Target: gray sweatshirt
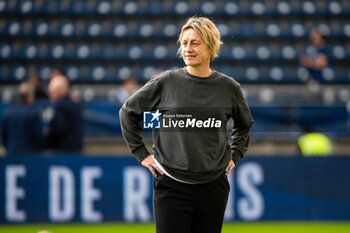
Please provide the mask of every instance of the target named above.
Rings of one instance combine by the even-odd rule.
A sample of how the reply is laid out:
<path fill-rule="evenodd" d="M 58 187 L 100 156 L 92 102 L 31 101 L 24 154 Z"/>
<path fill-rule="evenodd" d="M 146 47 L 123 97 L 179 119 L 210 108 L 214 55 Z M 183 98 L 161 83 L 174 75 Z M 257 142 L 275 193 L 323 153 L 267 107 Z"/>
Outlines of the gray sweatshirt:
<path fill-rule="evenodd" d="M 248 148 L 250 136 L 250 131 L 253 121 L 249 108 L 239 85 L 234 79 L 216 71 L 209 77 L 197 77 L 188 73 L 185 68 L 172 71 L 166 71 L 156 76 L 149 81 L 126 101 L 119 112 L 123 136 L 131 151 L 140 162 L 151 154 L 146 148 L 143 140 L 141 123 L 145 111 L 158 111 L 163 114 L 160 117 L 161 129 L 153 129 L 153 153 L 155 158 L 169 174 L 178 179 L 195 184 L 211 182 L 223 174 L 231 159 L 236 163 L 244 156 Z M 234 121 L 230 141 L 226 131 L 226 124 L 231 117 Z"/>

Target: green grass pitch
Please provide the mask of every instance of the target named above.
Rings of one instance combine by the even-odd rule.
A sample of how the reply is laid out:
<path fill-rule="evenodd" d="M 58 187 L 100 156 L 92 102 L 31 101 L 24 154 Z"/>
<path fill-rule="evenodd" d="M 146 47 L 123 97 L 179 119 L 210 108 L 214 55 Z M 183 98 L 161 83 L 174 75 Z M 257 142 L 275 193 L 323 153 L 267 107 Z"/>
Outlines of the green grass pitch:
<path fill-rule="evenodd" d="M 223 228 L 222 233 L 282 233 L 280 232 L 287 233 L 350 233 L 350 222 L 262 222 L 246 223 L 238 222 L 236 223 L 225 223 Z M 0 226 L 0 233 L 36 233 L 45 230 L 47 230 L 53 233 L 128 233 L 154 233 L 155 229 L 154 224 L 60 224 L 53 224 L 49 225 L 10 225 Z"/>

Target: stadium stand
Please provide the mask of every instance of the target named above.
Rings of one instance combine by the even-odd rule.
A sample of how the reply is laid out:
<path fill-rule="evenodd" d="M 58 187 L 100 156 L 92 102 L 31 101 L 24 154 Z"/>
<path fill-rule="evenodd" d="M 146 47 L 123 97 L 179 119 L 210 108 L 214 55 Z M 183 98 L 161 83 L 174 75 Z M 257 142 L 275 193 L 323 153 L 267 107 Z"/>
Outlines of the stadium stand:
<path fill-rule="evenodd" d="M 216 23 L 221 33 L 224 43 L 223 49 L 213 64 L 214 68 L 231 76 L 241 83 L 251 106 L 265 105 L 282 106 L 289 104 L 296 106 L 308 104 L 317 105 L 345 105 L 350 102 L 350 69 L 349 65 L 350 53 L 350 2 L 337 0 L 278 1 L 274 0 L 231 1 L 227 0 L 208 1 L 204 0 L 183 1 L 167 0 L 163 1 L 139 0 L 49 0 L 0 0 L 0 89 L 2 109 L 16 97 L 13 93 L 14 87 L 24 80 L 30 73 L 37 73 L 44 82 L 48 82 L 51 71 L 57 67 L 62 69 L 74 87 L 80 90 L 86 105 L 87 136 L 101 136 L 120 135 L 120 129 L 115 124 L 116 106 L 112 103 L 116 88 L 127 78 L 134 75 L 142 85 L 154 74 L 162 70 L 183 67 L 183 61 L 176 56 L 178 46 L 176 42 L 182 25 L 187 18 L 194 15 L 212 17 Z M 305 83 L 307 76 L 307 70 L 299 65 L 298 58 L 304 51 L 311 53 L 316 49 L 309 45 L 308 36 L 312 27 L 319 27 L 328 37 L 329 65 L 323 72 L 325 83 L 320 93 L 311 93 Z M 271 127 L 271 122 L 262 117 L 261 121 L 257 118 L 257 128 L 265 129 Z M 348 133 L 343 132 L 342 136 L 349 137 Z"/>

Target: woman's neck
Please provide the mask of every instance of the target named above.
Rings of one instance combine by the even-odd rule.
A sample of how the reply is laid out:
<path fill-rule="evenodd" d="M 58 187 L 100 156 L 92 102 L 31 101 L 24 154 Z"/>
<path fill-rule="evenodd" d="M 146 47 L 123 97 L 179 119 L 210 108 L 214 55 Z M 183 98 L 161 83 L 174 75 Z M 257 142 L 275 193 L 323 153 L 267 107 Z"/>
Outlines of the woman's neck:
<path fill-rule="evenodd" d="M 210 68 L 209 66 L 204 68 L 198 68 L 191 66 L 186 66 L 186 69 L 189 74 L 199 77 L 203 77 L 203 78 L 211 76 L 211 75 L 213 72 Z"/>

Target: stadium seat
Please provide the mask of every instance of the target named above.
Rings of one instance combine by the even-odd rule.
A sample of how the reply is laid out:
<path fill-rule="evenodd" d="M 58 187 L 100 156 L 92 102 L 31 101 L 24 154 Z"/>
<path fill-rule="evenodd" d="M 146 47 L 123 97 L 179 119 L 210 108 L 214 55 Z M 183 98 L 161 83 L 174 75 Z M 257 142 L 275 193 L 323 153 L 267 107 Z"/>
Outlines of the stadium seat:
<path fill-rule="evenodd" d="M 230 27 L 226 22 L 224 22 L 220 21 L 216 23 L 218 29 L 222 38 L 230 38 L 232 35 Z"/>
<path fill-rule="evenodd" d="M 154 66 L 150 64 L 148 65 L 144 65 L 141 69 L 140 74 L 141 72 L 141 78 L 140 82 L 142 82 L 142 83 L 147 81 L 151 79 L 153 75 L 157 72 L 157 68 Z"/>
<path fill-rule="evenodd" d="M 240 11 L 241 13 L 239 6 L 236 2 L 230 1 L 225 1 L 224 6 L 223 4 L 223 9 L 226 15 L 231 16 L 238 14 Z"/>
<path fill-rule="evenodd" d="M 122 8 L 122 10 L 123 14 L 131 16 L 135 15 L 139 15 L 141 11 L 140 7 L 138 3 L 139 2 L 133 1 L 123 1 Z"/>
<path fill-rule="evenodd" d="M 20 58 L 33 59 L 41 58 L 40 57 L 40 51 L 39 46 L 38 44 L 30 43 L 26 43 L 21 46 L 20 55 L 21 55 Z"/>
<path fill-rule="evenodd" d="M 153 1 L 148 2 L 147 7 L 145 10 L 146 13 L 144 14 L 151 15 L 168 15 L 169 11 L 164 6 L 163 1 L 155 0 Z"/>
<path fill-rule="evenodd" d="M 345 46 L 346 45 L 341 44 L 338 44 L 330 46 L 330 54 L 332 59 L 338 60 L 342 60 L 347 59 L 349 58 L 349 54 Z"/>
<path fill-rule="evenodd" d="M 36 67 L 36 72 L 42 81 L 47 82 L 49 81 L 53 68 L 52 66 L 48 65 L 41 65 Z"/>
<path fill-rule="evenodd" d="M 93 8 L 89 8 L 89 3 L 83 0 L 72 0 L 68 1 L 70 2 L 69 8 L 67 8 L 68 13 L 67 11 L 66 13 L 74 15 L 87 15 L 92 12 L 88 12 L 91 11 L 92 9 Z M 97 8 L 93 9 L 94 10 Z"/>
<path fill-rule="evenodd" d="M 255 46 L 255 56 L 260 60 L 266 60 L 270 58 L 271 58 L 271 53 L 270 49 L 267 45 L 263 44 Z"/>
<path fill-rule="evenodd" d="M 13 58 L 13 49 L 12 44 L 8 43 L 0 43 L 0 53 L 1 59 L 8 59 Z"/>
<path fill-rule="evenodd" d="M 338 77 L 336 76 L 336 72 L 334 67 L 329 66 L 322 70 L 323 79 L 324 79 L 326 83 L 332 83 L 332 84 L 336 83 Z"/>
<path fill-rule="evenodd" d="M 259 79 L 261 79 L 261 77 L 262 71 L 260 74 L 258 68 L 254 65 L 252 64 L 245 67 L 244 76 L 246 78 L 245 81 L 247 83 L 259 83 Z"/>
<path fill-rule="evenodd" d="M 295 46 L 293 46 L 289 44 L 282 44 L 280 48 L 280 56 L 279 54 L 280 59 L 289 60 L 297 59 L 298 55 L 302 54 L 296 50 Z M 304 52 L 303 50 L 302 52 Z"/>
<path fill-rule="evenodd" d="M 152 58 L 157 59 L 167 59 L 169 56 L 169 50 L 167 46 L 163 44 L 157 44 L 152 47 Z"/>
<path fill-rule="evenodd" d="M 18 83 L 24 81 L 26 77 L 27 79 L 28 73 L 28 68 L 26 66 L 20 65 L 13 65 L 15 66 L 11 66 L 9 72 L 9 78 L 11 83 Z"/>
<path fill-rule="evenodd" d="M 113 81 L 116 83 L 121 83 L 125 80 L 131 77 L 133 77 L 137 78 L 142 81 L 143 84 L 145 81 L 146 80 L 142 80 L 141 74 L 141 70 L 142 68 L 134 66 L 126 65 L 121 65 L 116 67 L 115 68 L 115 75 L 113 75 Z"/>
<path fill-rule="evenodd" d="M 172 9 L 174 10 L 173 13 L 177 15 L 188 15 L 193 13 L 193 11 L 189 3 L 190 2 L 184 1 L 173 1 L 173 5 Z"/>
<path fill-rule="evenodd" d="M 281 48 L 279 43 L 277 42 L 271 42 L 265 46 L 269 47 L 268 48 L 270 52 L 270 58 L 268 59 L 272 60 L 276 60 L 281 61 Z"/>
<path fill-rule="evenodd" d="M 162 34 L 163 37 L 172 38 L 176 38 L 179 34 L 181 30 L 180 26 L 177 24 L 173 22 L 167 22 L 163 24 L 160 30 Z"/>
<path fill-rule="evenodd" d="M 94 101 L 96 97 L 96 92 L 91 88 L 85 88 L 82 93 L 82 95 L 84 102 L 88 103 Z"/>
<path fill-rule="evenodd" d="M 133 44 L 133 45 L 128 46 L 127 53 L 128 58 L 132 60 L 138 60 L 142 58 L 142 57 L 148 55 L 144 53 L 143 48 L 142 46 L 141 48 L 141 46 L 137 44 Z"/>
<path fill-rule="evenodd" d="M 89 72 L 91 75 L 91 77 L 90 82 L 93 83 L 105 84 L 112 83 L 120 83 L 118 78 L 116 78 L 116 70 L 114 67 L 110 67 L 100 64 L 102 65 L 95 65 L 91 67 Z"/>
<path fill-rule="evenodd" d="M 216 15 L 220 6 L 220 5 L 221 4 L 210 1 L 205 1 L 198 5 L 198 11 L 196 12 L 200 12 L 202 15 L 209 16 Z"/>
<path fill-rule="evenodd" d="M 287 15 L 292 13 L 292 7 L 289 1 L 276 1 L 275 4 L 276 4 L 275 7 L 275 13 L 282 15 Z"/>
<path fill-rule="evenodd" d="M 341 1 L 337 1 L 331 0 L 332 1 L 328 1 L 328 4 L 327 9 L 329 14 L 338 15 L 342 13 L 343 13 L 343 7 Z"/>
<path fill-rule="evenodd" d="M 227 59 L 231 59 L 232 58 L 236 60 L 242 60 L 247 58 L 247 52 L 245 47 L 237 44 L 230 44 L 232 45 L 227 45 L 225 50 L 222 51 L 219 55 L 219 56 Z"/>
<path fill-rule="evenodd" d="M 104 59 L 115 59 L 122 56 L 119 54 L 117 49 L 117 45 L 108 43 L 110 44 L 105 44 L 101 46 L 101 51 L 100 56 L 103 56 Z"/>
<path fill-rule="evenodd" d="M 49 1 L 43 1 L 42 5 L 41 7 L 37 9 L 37 13 L 45 15 L 58 15 L 62 13 L 63 13 L 61 9 L 61 1 L 57 0 L 51 0 Z"/>
<path fill-rule="evenodd" d="M 47 58 L 52 59 L 58 60 L 63 59 L 69 58 L 73 55 L 71 54 L 69 54 L 69 49 L 65 47 L 65 45 L 61 43 L 53 43 L 49 45 L 48 51 Z"/>
<path fill-rule="evenodd" d="M 104 32 L 103 27 L 100 22 L 95 21 L 94 22 L 90 22 L 86 24 L 85 25 L 84 36 L 87 37 L 103 37 Z"/>
<path fill-rule="evenodd" d="M 4 0 L 1 0 L 0 3 L 0 14 L 5 14 L 9 12 L 8 5 L 8 1 Z"/>
<path fill-rule="evenodd" d="M 251 14 L 256 15 L 263 15 L 267 13 L 267 8 L 264 2 L 262 1 L 255 1 L 251 3 L 250 4 L 249 10 Z"/>
<path fill-rule="evenodd" d="M 49 30 L 53 27 L 46 21 L 37 21 L 39 22 L 34 22 L 30 31 L 30 36 L 47 37 L 51 36 L 51 30 Z"/>
<path fill-rule="evenodd" d="M 107 71 L 105 67 L 98 65 L 96 65 L 91 67 L 89 72 L 91 75 L 91 77 L 90 82 L 97 83 L 103 83 L 107 78 Z"/>
<path fill-rule="evenodd" d="M 345 104 L 349 102 L 350 100 L 350 90 L 349 92 L 348 88 L 343 88 L 338 92 L 337 93 L 337 98 L 340 102 Z"/>
<path fill-rule="evenodd" d="M 77 35 L 77 31 L 76 24 L 72 21 L 65 21 L 59 24 L 58 31 L 59 35 L 57 36 L 60 36 L 68 38 L 75 37 Z"/>
<path fill-rule="evenodd" d="M 238 37 L 249 38 L 253 38 L 258 36 L 256 32 L 256 28 L 255 28 L 253 23 L 246 21 L 244 21 L 239 23 L 239 30 L 238 34 L 234 33 L 234 35 Z"/>
<path fill-rule="evenodd" d="M 18 36 L 22 36 L 24 34 L 23 31 L 23 26 L 20 21 L 14 20 L 7 20 L 9 21 L 5 21 L 5 24 L 1 32 L 2 36 L 13 36 L 11 37 Z"/>
<path fill-rule="evenodd" d="M 0 66 L 0 73 L 1 77 L 0 82 L 2 84 L 10 83 L 8 82 L 10 81 L 8 75 L 9 77 L 8 71 L 8 67 L 2 66 Z"/>
<path fill-rule="evenodd" d="M 342 35 L 347 38 L 350 38 L 350 22 L 346 22 L 342 24 Z"/>
<path fill-rule="evenodd" d="M 290 31 L 289 35 L 292 37 L 305 37 L 307 36 L 308 31 L 305 27 L 302 22 L 295 22 L 293 23 L 292 23 L 290 27 Z"/>
<path fill-rule="evenodd" d="M 233 77 L 238 74 L 234 72 L 234 68 L 233 65 L 228 65 L 224 64 L 226 65 L 219 65 L 216 69 L 216 70 L 225 74 L 231 77 Z"/>
<path fill-rule="evenodd" d="M 109 35 L 113 37 L 120 38 L 127 38 L 132 36 L 136 36 L 136 30 L 133 30 L 133 28 L 131 26 L 124 22 L 118 22 L 114 24 L 109 28 L 108 36 Z"/>
<path fill-rule="evenodd" d="M 160 36 L 161 34 L 161 29 L 156 27 L 156 25 L 151 22 L 143 22 L 138 25 L 138 30 L 137 28 L 138 34 L 137 36 L 143 38 L 155 38 Z"/>
<path fill-rule="evenodd" d="M 271 23 L 273 22 L 266 24 L 265 27 L 265 35 L 269 37 L 280 37 L 282 34 L 282 30 L 279 24 L 275 23 Z"/>
<path fill-rule="evenodd" d="M 347 75 L 350 75 L 349 71 L 350 71 L 346 65 L 345 66 L 341 65 L 336 65 L 338 66 L 334 66 L 333 69 L 335 77 L 332 83 L 337 84 L 343 84 L 344 86 L 345 87 L 350 84 L 350 76 Z"/>
<path fill-rule="evenodd" d="M 109 1 L 104 0 L 102 1 L 98 1 L 96 4 L 95 9 L 97 14 L 102 15 L 109 15 L 119 13 L 118 11 L 113 11 L 113 5 L 112 1 L 108 0 Z"/>
<path fill-rule="evenodd" d="M 273 82 L 280 83 L 284 83 L 284 82 L 283 78 L 284 80 L 285 74 L 283 68 L 284 67 L 278 66 L 271 66 L 273 67 L 269 67 L 269 76 L 272 80 Z"/>
<path fill-rule="evenodd" d="M 28 0 L 26 1 L 17 1 L 17 2 L 14 9 L 16 13 L 24 15 L 25 14 L 31 14 L 35 13 L 34 2 L 35 1 Z"/>
<path fill-rule="evenodd" d="M 317 7 L 314 1 L 309 0 L 307 1 L 303 1 L 301 4 L 301 9 L 304 14 L 308 15 L 312 15 L 317 13 Z"/>
<path fill-rule="evenodd" d="M 74 44 L 74 51 L 73 56 L 75 59 L 92 60 L 100 57 L 100 50 L 98 45 L 93 45 L 85 43 Z"/>

